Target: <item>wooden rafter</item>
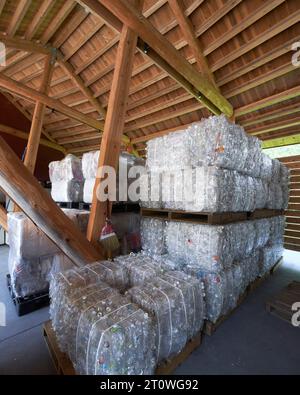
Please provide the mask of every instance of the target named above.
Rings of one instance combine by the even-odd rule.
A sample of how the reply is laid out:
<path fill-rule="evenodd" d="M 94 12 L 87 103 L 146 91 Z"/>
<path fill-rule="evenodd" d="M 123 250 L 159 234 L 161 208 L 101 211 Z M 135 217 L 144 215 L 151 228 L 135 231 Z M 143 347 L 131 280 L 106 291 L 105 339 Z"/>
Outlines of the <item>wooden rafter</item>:
<path fill-rule="evenodd" d="M 0 187 L 28 216 L 72 261 L 79 266 L 82 266 L 89 262 L 93 262 L 102 258 L 101 252 L 95 247 L 91 245 L 83 234 L 63 212 L 44 189 L 40 185 L 38 181 L 30 172 L 5 141 L 0 136 Z"/>
<path fill-rule="evenodd" d="M 203 55 L 203 52 L 201 47 L 200 42 L 196 37 L 194 33 L 194 28 L 189 18 L 185 14 L 184 3 L 180 0 L 168 0 L 170 6 L 177 20 L 185 39 L 189 46 L 191 48 L 199 68 L 204 77 L 208 78 L 212 84 L 216 87 L 215 79 L 209 67 L 206 59 Z"/>
<path fill-rule="evenodd" d="M 103 130 L 104 125 L 103 121 L 99 121 L 93 118 L 87 116 L 67 106 L 58 100 L 50 98 L 50 97 L 24 85 L 17 82 L 3 75 L 0 75 L 0 86 L 10 91 L 10 92 L 18 94 L 26 98 L 29 98 L 36 101 L 39 101 L 51 108 L 65 114 L 71 118 L 76 119 L 81 122 L 90 126 L 97 130 Z"/>
<path fill-rule="evenodd" d="M 260 123 L 283 117 L 289 115 L 299 112 L 300 112 L 300 103 L 296 103 L 298 104 L 292 104 L 283 108 L 284 109 L 280 108 L 273 110 L 269 111 L 263 114 L 252 119 L 248 120 L 242 122 L 243 126 L 246 127 L 259 124 Z"/>
<path fill-rule="evenodd" d="M 0 132 L 3 133 L 20 138 L 24 140 L 28 140 L 29 134 L 20 130 L 1 124 L 0 125 Z M 41 140 L 40 138 L 40 144 L 46 147 L 48 147 L 66 154 L 66 152 L 65 148 L 60 145 L 47 140 L 42 138 Z"/>
<path fill-rule="evenodd" d="M 108 110 L 101 145 L 98 167 L 108 166 L 112 167 L 116 170 L 118 166 L 119 157 L 125 120 L 126 108 L 128 97 L 130 81 L 133 66 L 133 62 L 137 41 L 137 34 L 124 24 L 122 29 L 116 59 L 113 81 L 109 99 Z M 101 231 L 104 225 L 110 206 L 106 201 L 99 200 L 97 192 L 101 182 L 101 178 L 96 178 L 93 195 L 93 199 L 87 233 L 87 238 L 94 244 L 98 242 L 100 237 Z M 135 0 L 133 4 L 141 8 L 142 2 L 139 0 Z"/>
<path fill-rule="evenodd" d="M 219 10 L 215 12 L 212 16 L 207 22 L 202 30 L 198 29 L 196 33 L 197 33 L 197 37 L 198 36 L 214 24 L 223 16 L 238 4 L 242 0 L 230 0 Z M 203 0 L 195 0 L 185 11 L 185 16 L 187 17 L 198 7 L 202 4 Z M 165 35 L 167 33 L 177 26 L 177 22 L 175 18 L 172 21 L 161 29 L 160 30 L 161 34 Z M 141 71 L 150 68 L 154 64 L 151 59 L 142 66 Z M 110 71 L 108 67 L 107 69 L 100 73 L 94 77 L 96 81 L 101 78 L 101 74 L 104 73 L 104 75 Z M 155 7 L 151 7 L 151 13 L 146 11 L 144 14 L 145 17 L 149 17 L 152 13 Z M 181 41 L 178 47 L 175 44 L 175 48 L 178 49 L 183 48 L 182 41 Z M 91 80 L 87 82 L 88 86 L 94 82 L 92 78 Z M 139 72 L 134 70 L 132 75 L 135 75 Z M 117 31 L 117 25 L 111 27 L 114 27 Z M 112 41 L 110 49 L 114 43 Z M 143 50 L 143 47 L 141 46 L 140 50 Z"/>
<path fill-rule="evenodd" d="M 242 116 L 259 110 L 282 102 L 300 96 L 300 87 L 296 86 L 296 87 L 292 88 L 271 96 L 265 98 L 249 104 L 245 106 L 235 109 L 235 113 L 238 118 Z M 185 125 L 181 125 L 177 127 L 171 128 L 157 132 L 134 138 L 131 140 L 133 144 L 135 144 L 147 141 L 153 138 L 160 137 L 171 132 L 187 127 L 189 124 Z M 257 122 L 259 122 L 259 117 Z"/>
<path fill-rule="evenodd" d="M 16 10 L 10 21 L 10 23 L 6 32 L 8 36 L 14 36 L 14 35 L 17 31 L 22 21 L 32 2 L 32 0 L 19 0 Z"/>
<path fill-rule="evenodd" d="M 83 81 L 80 76 L 76 74 L 75 70 L 71 64 L 72 63 L 64 61 L 63 56 L 60 52 L 58 58 L 58 62 L 68 75 L 69 77 L 76 85 L 87 98 L 93 106 L 104 119 L 107 111 L 103 108 L 98 99 L 94 98 L 92 93 L 90 89 L 86 87 Z"/>
<path fill-rule="evenodd" d="M 51 48 L 38 43 L 32 42 L 28 40 L 18 38 L 10 37 L 2 33 L 0 33 L 0 41 L 4 43 L 7 47 L 11 47 L 20 50 L 32 53 L 37 53 L 46 55 L 50 53 L 51 52 Z"/>
<path fill-rule="evenodd" d="M 148 54 L 158 66 L 167 70 L 168 75 L 172 69 L 172 78 L 179 75 L 194 89 L 194 96 L 208 105 L 210 103 L 223 112 L 231 117 L 232 113 L 232 107 L 228 101 L 213 87 L 211 83 L 202 77 L 174 48 L 151 24 L 147 19 L 139 15 L 131 5 L 120 0 L 112 3 L 107 0 L 102 0 L 101 4 L 94 0 L 82 0 L 79 2 L 85 4 L 115 28 L 120 31 L 123 23 L 131 27 L 130 28 L 138 33 L 141 39 L 138 47 Z M 172 59 L 172 66 L 165 60 Z M 151 48 L 145 46 L 146 42 Z M 178 82 L 182 84 L 182 80 Z M 183 86 L 186 90 L 186 85 Z"/>
<path fill-rule="evenodd" d="M 271 124 L 257 128 L 248 130 L 246 128 L 247 133 L 254 135 L 259 135 L 279 130 L 290 127 L 298 126 L 300 125 L 300 121 L 299 117 L 294 117 L 296 118 L 291 118 L 283 121 L 275 122 Z"/>
<path fill-rule="evenodd" d="M 235 110 L 236 116 L 239 117 L 247 114 L 253 112 L 257 111 L 262 109 L 282 102 L 296 97 L 300 95 L 300 87 L 299 85 L 279 93 L 264 98 L 239 108 Z"/>
<path fill-rule="evenodd" d="M 76 6 L 76 3 L 72 0 L 66 0 L 61 8 L 52 20 L 50 24 L 47 27 L 40 39 L 41 43 L 43 44 L 47 43 L 59 28 Z"/>
<path fill-rule="evenodd" d="M 18 110 L 19 111 L 31 122 L 32 121 L 32 117 L 31 114 L 24 109 L 12 95 L 11 97 L 11 93 L 7 93 L 3 92 L 3 94 Z M 42 128 L 42 132 L 47 139 L 51 142 L 57 145 L 55 139 L 51 137 L 49 133 L 48 133 L 43 129 Z M 63 147 L 60 148 L 63 149 Z"/>
<path fill-rule="evenodd" d="M 26 40 L 30 40 L 33 38 L 39 27 L 50 10 L 53 7 L 54 3 L 52 0 L 44 0 L 41 5 L 39 9 L 33 18 L 27 29 L 25 33 L 25 38 Z"/>
<path fill-rule="evenodd" d="M 3 10 L 6 3 L 6 0 L 0 0 L 0 17 L 1 15 Z"/>
<path fill-rule="evenodd" d="M 60 48 L 63 44 L 76 30 L 87 17 L 88 15 L 87 9 L 80 8 L 72 15 L 72 19 L 67 22 L 69 23 L 64 24 L 62 28 L 59 31 L 56 38 L 52 40 L 51 41 L 51 45 L 56 48 Z"/>
<path fill-rule="evenodd" d="M 300 142 L 300 134 L 298 134 L 294 135 L 285 137 L 268 140 L 263 142 L 262 146 L 264 149 L 290 145 L 297 144 L 299 144 Z"/>

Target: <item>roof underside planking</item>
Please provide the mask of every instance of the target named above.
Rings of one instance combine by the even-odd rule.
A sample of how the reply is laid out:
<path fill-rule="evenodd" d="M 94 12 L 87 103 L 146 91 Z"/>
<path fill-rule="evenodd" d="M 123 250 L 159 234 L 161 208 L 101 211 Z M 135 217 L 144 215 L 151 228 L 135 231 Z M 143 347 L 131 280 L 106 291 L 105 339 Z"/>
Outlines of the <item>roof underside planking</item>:
<path fill-rule="evenodd" d="M 300 33 L 300 0 L 179 0 L 184 17 L 178 19 L 178 10 L 172 9 L 175 1 L 161 0 L 145 0 L 142 14 L 163 37 L 162 41 L 178 51 L 187 68 L 191 65 L 200 76 L 209 73 L 209 80 L 216 85 L 221 97 L 232 105 L 237 122 L 244 126 L 247 132 L 256 135 L 264 141 L 300 134 L 300 67 L 293 66 L 291 59 L 293 54 L 292 43 L 299 41 Z M 58 48 L 58 55 L 48 96 L 58 101 L 89 118 L 100 121 L 104 119 L 111 87 L 119 35 L 110 13 L 100 16 L 92 7 L 100 1 L 43 0 L 0 1 L 0 39 L 7 43 L 7 66 L 0 68 L 1 74 L 38 92 L 42 80 L 45 57 L 51 48 Z M 210 112 L 197 97 L 194 91 L 186 89 L 166 68 L 162 69 L 160 61 L 154 62 L 155 56 L 150 57 L 150 52 L 157 49 L 146 45 L 145 53 L 136 49 L 131 80 L 124 132 L 140 152 L 144 152 L 146 141 L 153 136 L 165 134 L 208 116 Z M 44 135 L 70 152 L 79 153 L 99 148 L 101 132 L 93 126 L 104 122 L 83 123 L 80 119 L 74 119 L 53 108 L 47 107 L 43 127 Z M 32 117 L 36 102 L 31 98 L 0 88 L 28 117 Z M 182 34 L 181 26 L 186 23 L 189 28 L 189 34 Z M 202 51 L 200 62 L 194 48 Z M 202 61 L 207 64 L 208 70 L 202 70 Z M 140 38 L 140 49 L 144 42 L 141 31 Z M 109 2 L 103 0 L 102 7 Z"/>

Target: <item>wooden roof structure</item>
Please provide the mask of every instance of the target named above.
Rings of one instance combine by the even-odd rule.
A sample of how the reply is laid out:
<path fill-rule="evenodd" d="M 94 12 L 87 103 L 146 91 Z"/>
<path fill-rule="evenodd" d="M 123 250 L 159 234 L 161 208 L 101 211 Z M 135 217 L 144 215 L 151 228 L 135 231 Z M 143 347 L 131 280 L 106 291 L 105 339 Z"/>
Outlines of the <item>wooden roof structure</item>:
<path fill-rule="evenodd" d="M 291 136 L 298 142 L 300 119 L 300 68 L 292 64 L 291 59 L 295 52 L 291 45 L 300 38 L 300 4 L 298 0 L 143 0 L 142 17 L 129 1 L 88 0 L 0 0 L 0 41 L 6 45 L 6 65 L 0 68 L 0 89 L 29 119 L 33 119 L 37 101 L 43 104 L 44 117 L 41 117 L 43 138 L 64 151 L 79 154 L 91 150 L 99 149 L 113 77 L 120 34 L 123 24 L 127 24 L 139 36 L 134 56 L 125 121 L 123 142 L 126 146 L 133 145 L 143 155 L 147 139 L 179 129 L 210 114 L 224 112 L 230 116 L 232 106 L 236 122 L 244 126 L 246 131 L 268 141 L 270 146 L 280 144 L 279 138 Z M 48 89 L 42 87 L 47 81 L 45 70 L 47 59 L 53 63 Z"/>

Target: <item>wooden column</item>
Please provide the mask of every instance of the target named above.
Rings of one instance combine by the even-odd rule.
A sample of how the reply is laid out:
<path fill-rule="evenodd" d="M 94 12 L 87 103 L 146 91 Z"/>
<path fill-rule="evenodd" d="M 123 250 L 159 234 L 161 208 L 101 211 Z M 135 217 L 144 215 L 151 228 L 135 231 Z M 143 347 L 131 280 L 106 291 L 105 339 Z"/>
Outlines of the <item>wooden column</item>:
<path fill-rule="evenodd" d="M 5 208 L 1 203 L 0 205 L 0 225 L 6 232 L 8 231 L 7 222 L 7 212 Z"/>
<path fill-rule="evenodd" d="M 121 146 L 122 135 L 125 122 L 125 117 L 131 76 L 132 72 L 134 55 L 137 43 L 137 34 L 125 25 L 122 29 L 118 48 L 114 73 L 112 85 L 109 98 L 107 113 L 101 145 L 101 149 L 98 167 L 106 166 L 110 166 L 116 169 L 118 168 L 119 155 Z M 97 243 L 100 237 L 101 231 L 107 216 L 107 202 L 100 202 L 97 198 L 97 190 L 100 184 L 101 180 L 97 177 L 95 184 L 90 217 L 88 226 L 87 237 L 93 244 Z M 140 2 L 138 4 L 140 8 Z"/>
<path fill-rule="evenodd" d="M 76 265 L 81 266 L 89 262 L 96 261 L 102 258 L 101 252 L 90 243 L 74 223 L 69 219 L 40 185 L 38 181 L 24 165 L 7 143 L 0 136 L 0 187 L 21 209 Z"/>
<path fill-rule="evenodd" d="M 40 142 L 45 110 L 46 106 L 41 101 L 37 101 L 34 112 L 29 136 L 28 141 L 24 163 L 31 173 L 33 174 L 35 169 L 36 162 L 38 150 Z M 40 89 L 40 93 L 47 94 L 49 89 L 53 73 L 56 56 L 54 52 L 46 57 L 43 77 Z"/>

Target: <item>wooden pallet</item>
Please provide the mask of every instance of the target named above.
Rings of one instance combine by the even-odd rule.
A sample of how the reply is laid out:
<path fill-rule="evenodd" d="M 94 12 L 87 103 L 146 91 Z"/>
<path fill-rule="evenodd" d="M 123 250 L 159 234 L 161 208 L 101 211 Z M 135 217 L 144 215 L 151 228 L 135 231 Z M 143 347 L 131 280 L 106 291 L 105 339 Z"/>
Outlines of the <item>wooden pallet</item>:
<path fill-rule="evenodd" d="M 156 209 L 141 208 L 141 215 L 144 217 L 148 217 L 162 219 L 169 221 L 184 222 L 188 222 L 200 224 L 207 224 L 211 225 L 224 224 L 241 221 L 247 220 L 247 212 L 225 213 L 219 213 L 197 212 L 189 212 L 178 210 Z"/>
<path fill-rule="evenodd" d="M 235 308 L 230 311 L 226 314 L 222 316 L 214 323 L 211 322 L 207 320 L 204 325 L 204 329 L 203 331 L 205 335 L 212 336 L 212 335 L 222 323 L 228 319 L 238 308 L 243 302 L 246 298 L 248 294 L 248 290 L 246 290 L 240 297 L 237 304 Z"/>
<path fill-rule="evenodd" d="M 292 315 L 295 313 L 292 310 L 292 305 L 297 302 L 300 302 L 300 282 L 294 281 L 291 283 L 278 294 L 274 296 L 266 302 L 266 308 L 268 312 L 277 317 L 281 319 L 286 321 L 292 325 Z"/>
<path fill-rule="evenodd" d="M 158 375 L 168 375 L 175 371 L 192 353 L 194 351 L 201 345 L 202 341 L 202 334 L 201 332 L 188 342 L 185 347 L 179 354 L 168 360 L 159 365 L 156 370 L 155 374 Z"/>
<path fill-rule="evenodd" d="M 263 209 L 258 209 L 253 212 L 249 212 L 248 215 L 248 219 L 250 220 L 266 218 L 270 218 L 271 217 L 284 215 L 284 210 Z"/>
<path fill-rule="evenodd" d="M 213 323 L 209 321 L 205 322 L 203 333 L 209 336 L 210 336 L 215 332 L 220 325 L 230 317 L 243 302 L 249 294 L 259 287 L 266 279 L 276 271 L 281 264 L 282 262 L 282 258 L 280 258 L 270 270 L 270 271 L 263 276 L 259 277 L 250 284 L 249 285 L 245 291 L 240 297 L 239 299 L 236 307 L 226 314 L 222 316 L 218 319 L 216 323 Z"/>
<path fill-rule="evenodd" d="M 265 209 L 261 210 L 257 210 L 253 212 L 228 212 L 220 213 L 198 212 L 189 212 L 181 210 L 157 209 L 141 208 L 141 215 L 144 217 L 149 217 L 159 219 L 163 219 L 168 221 L 187 222 L 195 223 L 199 224 L 220 225 L 232 223 L 241 221 L 257 219 L 274 217 L 275 216 L 284 215 L 284 210 L 271 210 Z"/>
<path fill-rule="evenodd" d="M 75 371 L 72 364 L 70 360 L 66 354 L 61 352 L 58 346 L 55 334 L 50 321 L 49 321 L 44 324 L 43 328 L 43 332 L 44 338 L 48 347 L 51 357 L 57 372 L 60 375 L 76 375 Z"/>
<path fill-rule="evenodd" d="M 282 256 L 275 264 L 267 273 L 260 277 L 259 277 L 252 282 L 248 287 L 248 293 L 250 293 L 254 291 L 256 289 L 265 281 L 272 275 L 273 275 L 278 268 L 279 268 L 283 261 L 283 260 Z"/>
<path fill-rule="evenodd" d="M 55 334 L 50 321 L 49 321 L 44 324 L 43 329 L 43 334 L 56 370 L 59 375 L 76 375 L 76 373 L 72 363 L 69 358 L 65 353 L 61 352 L 58 346 Z M 188 342 L 183 350 L 179 354 L 168 360 L 160 364 L 157 368 L 155 373 L 158 375 L 167 375 L 171 374 L 174 370 L 186 360 L 192 352 L 200 346 L 202 341 L 202 333 L 200 332 L 192 339 Z"/>

